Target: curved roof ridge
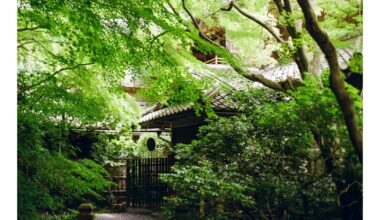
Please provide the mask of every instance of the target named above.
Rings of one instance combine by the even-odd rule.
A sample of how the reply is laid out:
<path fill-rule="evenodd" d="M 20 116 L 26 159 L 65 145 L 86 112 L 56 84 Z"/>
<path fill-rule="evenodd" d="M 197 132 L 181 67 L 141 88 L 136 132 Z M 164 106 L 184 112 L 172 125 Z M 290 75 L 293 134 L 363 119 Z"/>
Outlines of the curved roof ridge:
<path fill-rule="evenodd" d="M 201 75 L 215 79 L 217 82 L 208 90 L 204 92 L 204 96 L 209 97 L 214 97 L 212 107 L 216 109 L 225 109 L 236 108 L 233 103 L 228 103 L 226 100 L 230 94 L 234 91 L 241 90 L 238 86 L 233 84 L 233 80 L 228 81 L 227 79 L 220 76 L 210 70 L 206 69 L 204 71 L 198 72 L 193 71 L 192 74 Z M 248 68 L 249 71 L 260 74 L 269 79 L 276 80 L 284 80 L 288 77 L 297 78 L 301 78 L 300 73 L 297 66 L 295 62 L 284 65 L 278 65 L 274 67 L 263 70 L 258 69 L 254 68 Z M 190 103 L 186 105 L 180 105 L 169 107 L 163 108 L 152 112 L 148 112 L 137 122 L 140 123 L 146 122 L 163 117 L 170 116 L 191 109 L 194 105 L 194 103 Z M 352 56 L 351 51 L 344 49 L 338 49 L 338 60 L 341 67 L 346 66 L 351 58 Z M 249 84 L 253 87 L 262 87 L 265 86 L 257 82 L 253 82 L 243 77 L 241 78 L 252 83 Z M 225 85 L 231 90 L 225 93 L 220 93 L 220 84 Z M 220 69 L 229 71 L 233 72 L 237 74 L 231 67 L 226 65 L 222 65 Z M 326 59 L 322 59 L 320 67 L 322 69 L 328 67 Z M 236 81 L 240 79 L 234 80 Z"/>

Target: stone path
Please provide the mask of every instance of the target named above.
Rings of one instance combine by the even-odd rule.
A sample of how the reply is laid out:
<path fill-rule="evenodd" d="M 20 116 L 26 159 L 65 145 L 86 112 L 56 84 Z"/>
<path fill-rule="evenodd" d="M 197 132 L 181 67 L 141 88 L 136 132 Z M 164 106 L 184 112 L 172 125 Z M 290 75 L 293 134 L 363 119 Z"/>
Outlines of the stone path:
<path fill-rule="evenodd" d="M 95 218 L 95 220 L 153 220 L 158 219 L 148 215 L 133 214 L 123 213 L 113 213 L 111 214 L 97 214 Z"/>
<path fill-rule="evenodd" d="M 95 216 L 95 220 L 162 220 L 164 219 L 161 213 L 157 211 L 153 210 L 145 209 L 127 209 L 126 213 L 108 213 L 96 214 Z"/>

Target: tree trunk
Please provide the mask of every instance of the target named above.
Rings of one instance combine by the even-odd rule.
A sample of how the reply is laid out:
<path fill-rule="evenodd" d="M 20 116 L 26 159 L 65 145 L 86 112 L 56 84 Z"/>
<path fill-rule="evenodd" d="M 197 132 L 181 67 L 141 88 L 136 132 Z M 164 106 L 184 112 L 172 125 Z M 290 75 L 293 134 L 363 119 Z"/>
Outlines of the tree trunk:
<path fill-rule="evenodd" d="M 337 53 L 335 47 L 331 42 L 328 36 L 319 26 L 314 12 L 310 4 L 309 0 L 297 0 L 303 12 L 305 18 L 306 28 L 311 36 L 317 43 L 325 55 L 329 65 L 330 70 L 330 74 L 329 78 L 330 86 L 337 99 L 341 110 L 342 111 L 350 139 L 354 147 L 360 162 L 362 163 L 363 148 L 362 143 L 362 134 L 360 128 L 358 124 L 353 101 L 346 89 L 344 83 L 344 79 L 340 75 L 340 69 L 337 57 Z"/>
<path fill-rule="evenodd" d="M 362 194 L 360 184 L 361 186 L 362 181 L 361 177 L 356 174 L 354 168 L 347 164 L 342 168 L 337 166 L 334 162 L 333 158 L 336 157 L 332 151 L 333 142 L 325 139 L 317 129 L 311 127 L 311 131 L 314 137 L 314 139 L 319 147 L 325 164 L 325 172 L 332 175 L 333 181 L 336 187 L 338 197 L 337 198 L 338 204 L 341 209 L 341 220 L 351 220 L 362 219 L 362 201 Z"/>
<path fill-rule="evenodd" d="M 321 52 L 317 45 L 313 49 L 313 57 L 310 63 L 310 73 L 316 76 L 321 79 L 321 74 L 322 70 L 321 65 Z"/>
<path fill-rule="evenodd" d="M 295 48 L 295 53 L 293 56 L 293 58 L 295 62 L 296 63 L 302 77 L 303 79 L 304 77 L 305 72 L 309 72 L 309 68 L 308 59 L 306 53 L 305 48 L 303 44 L 298 45 L 294 42 L 301 38 L 300 33 L 297 29 L 297 22 L 294 22 L 294 24 L 290 24 L 286 26 L 286 28 L 288 32 L 291 37 L 293 45 Z M 289 0 L 284 0 L 284 5 L 281 0 L 274 0 L 274 2 L 278 10 L 279 14 L 283 16 L 287 16 L 293 14 L 293 10 L 291 4 Z"/>
<path fill-rule="evenodd" d="M 199 217 L 202 218 L 205 216 L 205 202 L 203 197 L 200 198 L 199 207 Z"/>

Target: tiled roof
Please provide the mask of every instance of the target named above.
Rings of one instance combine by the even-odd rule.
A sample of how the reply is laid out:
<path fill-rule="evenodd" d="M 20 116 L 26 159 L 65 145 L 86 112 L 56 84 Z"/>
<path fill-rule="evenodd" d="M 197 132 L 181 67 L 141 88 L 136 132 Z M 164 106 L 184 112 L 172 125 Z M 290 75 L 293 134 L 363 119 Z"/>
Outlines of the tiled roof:
<path fill-rule="evenodd" d="M 211 106 L 212 106 L 214 110 L 236 110 L 238 107 L 235 102 L 234 102 L 229 98 L 233 92 L 228 92 L 230 93 L 226 93 L 220 94 L 218 95 L 213 98 Z"/>
<path fill-rule="evenodd" d="M 142 117 L 138 122 L 139 123 L 147 122 L 155 119 L 162 118 L 186 111 L 191 110 L 194 104 L 192 103 L 185 105 L 181 105 L 170 107 L 164 108 L 147 114 Z M 231 91 L 230 93 L 225 93 L 219 94 L 213 97 L 211 105 L 214 110 L 236 110 L 237 108 L 236 104 L 235 104 L 230 100 L 227 98 L 231 95 Z"/>
<path fill-rule="evenodd" d="M 152 112 L 146 115 L 139 119 L 138 123 L 141 123 L 153 120 L 159 118 L 165 117 L 166 116 L 173 115 L 177 113 L 183 112 L 192 108 L 193 104 L 191 103 L 187 105 L 182 105 L 171 107 L 169 107 Z"/>
<path fill-rule="evenodd" d="M 264 87 L 261 83 L 250 81 L 238 74 L 228 65 L 207 65 L 210 67 L 225 76 L 225 77 L 220 76 L 206 69 L 203 73 L 193 73 L 198 79 L 203 75 L 214 78 L 218 82 L 231 88 L 229 92 L 220 92 L 217 94 L 212 96 L 212 106 L 214 110 L 237 110 L 237 105 L 227 98 L 235 91 L 243 90 L 249 88 Z M 297 79 L 301 78 L 297 65 L 294 63 L 286 65 L 282 65 L 267 69 L 261 71 L 255 68 L 248 69 L 248 71 L 261 74 L 267 78 L 276 81 L 284 81 L 289 77 Z M 147 112 L 139 121 L 139 123 L 147 122 L 153 120 L 170 116 L 183 112 L 191 110 L 194 104 L 190 103 L 190 104 L 164 108 L 153 112 Z M 341 68 L 346 68 L 349 60 L 352 56 L 350 52 L 346 50 L 339 50 L 338 58 Z M 327 61 L 323 59 L 319 68 L 324 69 L 328 67 Z"/>

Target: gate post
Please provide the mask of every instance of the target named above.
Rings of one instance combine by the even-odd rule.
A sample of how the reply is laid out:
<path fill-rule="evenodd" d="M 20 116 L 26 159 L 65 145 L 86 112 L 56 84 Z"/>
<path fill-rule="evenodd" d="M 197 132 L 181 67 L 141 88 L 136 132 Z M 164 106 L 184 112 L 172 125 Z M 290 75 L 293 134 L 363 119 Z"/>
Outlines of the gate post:
<path fill-rule="evenodd" d="M 92 212 L 93 210 L 93 206 L 91 204 L 87 203 L 83 203 L 79 206 L 78 211 L 79 209 L 79 213 L 77 217 L 77 220 L 93 220 L 94 218 L 94 216 Z"/>
<path fill-rule="evenodd" d="M 130 186 L 129 185 L 129 178 L 130 180 L 129 173 L 130 173 L 129 170 L 129 159 L 126 159 L 126 166 L 125 164 L 126 168 L 125 170 L 126 174 L 125 187 L 125 191 L 126 205 L 127 207 L 130 206 L 129 192 L 128 191 Z"/>

